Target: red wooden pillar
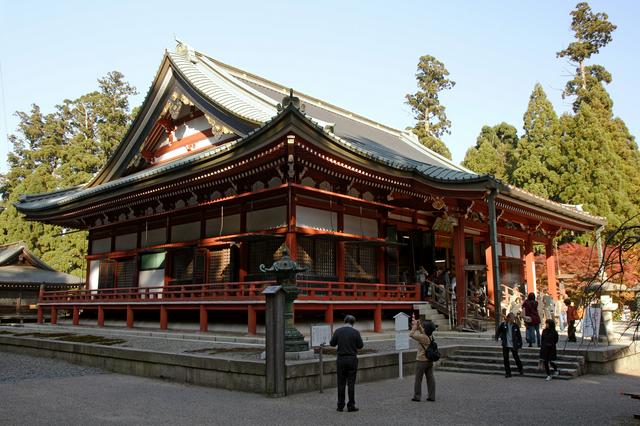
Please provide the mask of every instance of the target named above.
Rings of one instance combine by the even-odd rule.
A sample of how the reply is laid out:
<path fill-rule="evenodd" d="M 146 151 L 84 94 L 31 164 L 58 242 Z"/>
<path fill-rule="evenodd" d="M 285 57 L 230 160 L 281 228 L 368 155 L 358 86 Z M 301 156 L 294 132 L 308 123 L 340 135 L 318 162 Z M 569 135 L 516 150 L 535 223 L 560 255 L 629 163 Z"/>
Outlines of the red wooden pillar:
<path fill-rule="evenodd" d="M 374 332 L 380 333 L 383 331 L 382 326 L 382 304 L 377 304 L 374 313 Z"/>
<path fill-rule="evenodd" d="M 57 323 L 57 310 L 56 306 L 52 306 L 51 309 L 51 319 L 50 321 L 52 325 L 56 325 Z"/>
<path fill-rule="evenodd" d="M 487 268 L 487 299 L 490 303 L 494 301 L 494 294 L 495 294 L 494 290 L 493 267 L 493 261 L 491 245 L 489 244 L 485 250 L 485 260 Z"/>
<path fill-rule="evenodd" d="M 334 311 L 333 306 L 332 304 L 328 304 L 325 311 L 325 323 L 331 325 L 333 324 L 334 320 Z"/>
<path fill-rule="evenodd" d="M 249 304 L 248 307 L 247 317 L 248 319 L 248 334 L 253 335 L 255 335 L 257 331 L 257 318 L 255 306 L 253 304 Z"/>
<path fill-rule="evenodd" d="M 79 325 L 79 308 L 76 306 L 73 307 L 72 325 L 76 326 Z"/>
<path fill-rule="evenodd" d="M 41 305 L 38 305 L 37 312 L 37 322 L 38 324 L 42 324 L 44 322 L 44 318 L 43 309 Z"/>
<path fill-rule="evenodd" d="M 104 327 L 104 308 L 101 306 L 98 307 L 98 312 L 97 325 L 100 327 Z"/>
<path fill-rule="evenodd" d="M 126 308 L 126 319 L 127 327 L 129 328 L 133 328 L 134 324 L 134 313 L 132 307 L 128 305 Z"/>
<path fill-rule="evenodd" d="M 207 332 L 208 330 L 208 312 L 205 306 L 206 305 L 200 305 L 199 315 L 200 321 L 200 326 L 199 328 L 201 332 Z"/>
<path fill-rule="evenodd" d="M 467 293 L 466 288 L 466 276 L 464 268 L 465 264 L 465 245 L 464 222 L 464 218 L 460 217 L 458 224 L 454 229 L 454 239 L 453 243 L 454 247 L 455 265 L 456 289 L 456 315 L 458 326 L 464 325 L 465 310 L 466 304 L 466 297 Z"/>
<path fill-rule="evenodd" d="M 168 314 L 167 309 L 165 305 L 161 305 L 160 308 L 160 329 L 165 331 L 168 327 Z"/>
<path fill-rule="evenodd" d="M 531 236 L 529 235 L 525 243 L 525 279 L 527 283 L 527 293 L 536 293 L 536 282 L 535 265 L 535 261 L 533 249 L 533 242 Z"/>
<path fill-rule="evenodd" d="M 556 272 L 556 255 L 554 249 L 553 240 L 551 237 L 547 242 L 545 247 L 546 257 L 546 268 L 548 280 L 548 288 L 549 294 L 553 297 L 554 301 L 558 299 L 557 283 Z"/>

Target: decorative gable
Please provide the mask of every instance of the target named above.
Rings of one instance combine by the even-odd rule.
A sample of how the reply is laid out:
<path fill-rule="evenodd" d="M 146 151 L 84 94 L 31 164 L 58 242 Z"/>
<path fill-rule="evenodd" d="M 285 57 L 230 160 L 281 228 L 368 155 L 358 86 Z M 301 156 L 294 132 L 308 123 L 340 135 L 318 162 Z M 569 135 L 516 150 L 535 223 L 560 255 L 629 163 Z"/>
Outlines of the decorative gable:
<path fill-rule="evenodd" d="M 135 156 L 126 171 L 126 175 L 200 151 L 235 140 L 238 136 L 222 121 L 204 112 L 195 105 L 185 94 L 178 90 L 174 90 L 169 99 L 165 102 L 158 119 L 152 127 L 141 146 L 139 154 Z"/>

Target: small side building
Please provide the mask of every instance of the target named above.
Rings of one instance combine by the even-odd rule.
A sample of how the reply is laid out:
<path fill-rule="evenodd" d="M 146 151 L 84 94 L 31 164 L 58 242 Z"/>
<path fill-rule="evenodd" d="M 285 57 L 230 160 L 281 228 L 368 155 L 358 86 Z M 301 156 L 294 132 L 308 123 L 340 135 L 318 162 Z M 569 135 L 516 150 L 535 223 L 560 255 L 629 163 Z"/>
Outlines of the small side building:
<path fill-rule="evenodd" d="M 38 297 L 41 286 L 48 291 L 75 289 L 83 285 L 83 281 L 81 278 L 54 270 L 28 250 L 23 243 L 13 243 L 0 246 L 0 320 L 21 320 L 36 319 L 36 313 L 35 306 L 38 301 Z"/>

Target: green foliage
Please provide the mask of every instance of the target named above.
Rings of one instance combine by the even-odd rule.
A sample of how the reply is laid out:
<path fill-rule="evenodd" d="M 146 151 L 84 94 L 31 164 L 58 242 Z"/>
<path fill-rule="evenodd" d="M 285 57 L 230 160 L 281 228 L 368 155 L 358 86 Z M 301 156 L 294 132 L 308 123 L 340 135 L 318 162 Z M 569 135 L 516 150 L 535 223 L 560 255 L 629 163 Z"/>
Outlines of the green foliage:
<path fill-rule="evenodd" d="M 407 104 L 411 106 L 417 121 L 413 131 L 424 145 L 451 160 L 451 152 L 440 139 L 443 134 L 450 133 L 451 122 L 447 118 L 444 106 L 440 104 L 439 93 L 443 90 L 447 90 L 455 87 L 455 82 L 448 78 L 449 74 L 443 63 L 432 56 L 426 55 L 420 58 L 417 69 L 416 77 L 419 90 L 415 93 L 406 95 Z"/>
<path fill-rule="evenodd" d="M 612 33 L 617 27 L 608 21 L 608 15 L 605 13 L 593 13 L 587 2 L 582 2 L 577 4 L 575 10 L 571 11 L 572 20 L 571 29 L 575 32 L 576 41 L 569 44 L 567 48 L 557 53 L 557 57 L 569 57 L 573 62 L 579 63 L 589 58 L 594 54 L 599 53 L 600 48 L 605 46 L 612 41 Z"/>
<path fill-rule="evenodd" d="M 23 241 L 37 256 L 57 270 L 82 276 L 86 246 L 86 232 L 71 233 L 61 236 L 65 230 L 57 226 L 25 221 L 13 206 L 21 195 L 48 192 L 85 183 L 94 176 L 112 153 L 131 123 L 131 114 L 129 110 L 129 96 L 135 93 L 135 89 L 126 82 L 122 74 L 115 71 L 98 80 L 99 90 L 84 95 L 74 100 L 65 100 L 51 113 L 44 115 L 35 103 L 29 112 L 16 112 L 19 122 L 16 134 L 8 136 L 14 148 L 8 155 L 9 170 L 0 180 L 0 191 L 5 209 L 0 212 L 0 243 Z"/>
<path fill-rule="evenodd" d="M 518 142 L 517 129 L 513 126 L 504 122 L 492 127 L 488 126 L 483 126 L 474 147 L 468 149 L 463 162 L 463 165 L 477 173 L 485 174 L 489 174 L 503 181 L 510 182 L 513 166 L 515 161 L 514 156 L 514 152 Z"/>
<path fill-rule="evenodd" d="M 524 115 L 523 122 L 524 135 L 519 139 L 513 156 L 514 160 L 513 171 L 509 181 L 519 187 L 540 196 L 557 200 L 559 178 L 558 170 L 563 161 L 560 150 L 560 130 L 558 118 L 541 85 L 536 84 L 530 98 L 527 110 Z"/>
<path fill-rule="evenodd" d="M 585 211 L 607 218 L 609 229 L 615 228 L 630 218 L 637 224 L 640 211 L 640 153 L 637 145 L 622 119 L 613 116 L 613 102 L 604 86 L 612 81 L 612 76 L 604 66 L 596 64 L 585 65 L 585 61 L 612 40 L 611 34 L 616 28 L 604 13 L 593 13 L 587 3 L 579 3 L 571 14 L 573 18 L 572 26 L 577 40 L 558 53 L 558 57 L 567 57 L 578 65 L 575 76 L 567 83 L 563 95 L 574 97 L 572 114 L 565 114 L 558 118 L 541 85 L 537 84 L 531 94 L 527 110 L 523 117 L 524 134 L 520 137 L 500 137 L 497 127 L 483 126 L 475 147 L 468 149 L 463 165 L 479 173 L 487 173 L 533 193 L 562 203 L 582 205 Z"/>

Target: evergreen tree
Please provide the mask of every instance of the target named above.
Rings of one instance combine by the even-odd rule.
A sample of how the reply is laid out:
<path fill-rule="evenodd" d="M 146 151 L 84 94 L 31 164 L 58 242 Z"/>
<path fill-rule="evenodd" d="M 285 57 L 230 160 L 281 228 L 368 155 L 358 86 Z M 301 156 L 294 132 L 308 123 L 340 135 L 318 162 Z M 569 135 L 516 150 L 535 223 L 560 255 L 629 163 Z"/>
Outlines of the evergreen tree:
<path fill-rule="evenodd" d="M 446 115 L 444 106 L 440 104 L 439 92 L 455 87 L 455 82 L 448 78 L 449 73 L 444 64 L 431 55 L 425 55 L 420 58 L 417 70 L 416 77 L 419 89 L 416 93 L 406 95 L 407 103 L 411 106 L 417 121 L 413 131 L 425 146 L 449 159 L 453 158 L 449 150 L 439 138 L 446 133 L 450 133 L 449 129 L 451 124 Z"/>
<path fill-rule="evenodd" d="M 569 44 L 568 48 L 558 53 L 559 57 L 567 57 L 578 64 L 575 77 L 567 83 L 563 95 L 575 97 L 573 104 L 574 116 L 563 116 L 561 120 L 562 134 L 561 152 L 565 160 L 561 168 L 559 199 L 571 204 L 583 204 L 585 209 L 595 214 L 607 217 L 609 227 L 616 227 L 629 218 L 637 216 L 640 204 L 638 190 L 640 183 L 640 155 L 633 137 L 622 120 L 613 116 L 613 102 L 603 85 L 612 82 L 612 75 L 601 65 L 588 65 L 584 62 L 612 40 L 611 34 L 616 28 L 604 13 L 593 13 L 587 3 L 579 3 L 571 14 L 573 18 L 572 25 L 577 40 Z"/>
<path fill-rule="evenodd" d="M 483 126 L 474 147 L 468 149 L 462 164 L 477 173 L 484 174 L 489 174 L 497 178 L 506 182 L 510 182 L 515 160 L 514 156 L 518 141 L 517 131 L 515 127 L 504 122 L 492 127 L 488 126 Z"/>
<path fill-rule="evenodd" d="M 530 97 L 528 107 L 523 118 L 524 123 L 523 128 L 525 133 L 518 141 L 514 156 L 515 160 L 514 169 L 510 181 L 516 186 L 546 198 L 557 199 L 559 179 L 558 172 L 562 162 L 560 147 L 560 131 L 558 118 L 541 85 L 536 84 Z"/>
<path fill-rule="evenodd" d="M 17 112 L 19 122 L 16 134 L 9 136 L 13 149 L 8 156 L 9 170 L 0 180 L 0 187 L 5 209 L 0 212 L 0 243 L 23 241 L 39 257 L 56 269 L 81 276 L 86 252 L 86 232 L 79 232 L 62 235 L 64 230 L 60 227 L 25 221 L 13 206 L 22 194 L 42 193 L 69 187 L 87 182 L 104 164 L 122 138 L 131 122 L 131 114 L 129 110 L 129 96 L 135 93 L 135 89 L 127 83 L 120 72 L 112 72 L 98 81 L 99 90 L 86 94 L 75 100 L 66 100 L 51 113 L 44 115 L 35 103 L 30 112 Z"/>
<path fill-rule="evenodd" d="M 557 53 L 557 57 L 567 57 L 572 61 L 578 65 L 577 76 L 580 80 L 579 87 L 585 91 L 587 88 L 587 70 L 584 61 L 589 58 L 594 54 L 599 53 L 600 49 L 612 41 L 612 33 L 617 27 L 608 21 L 608 15 L 605 13 L 593 13 L 587 2 L 582 2 L 577 4 L 575 9 L 571 13 L 572 21 L 571 27 L 575 34 L 576 41 L 570 43 L 567 48 Z M 576 94 L 569 91 L 569 95 Z"/>

